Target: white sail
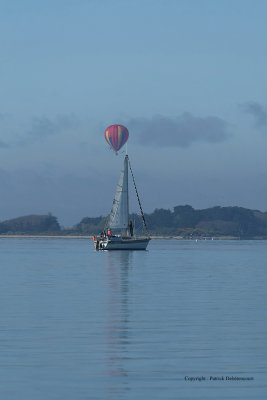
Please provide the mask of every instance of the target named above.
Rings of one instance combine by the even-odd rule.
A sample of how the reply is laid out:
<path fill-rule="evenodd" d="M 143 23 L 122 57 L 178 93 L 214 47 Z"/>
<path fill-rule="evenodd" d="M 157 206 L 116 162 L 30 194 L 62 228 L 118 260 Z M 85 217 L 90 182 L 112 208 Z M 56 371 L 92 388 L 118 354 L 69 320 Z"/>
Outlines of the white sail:
<path fill-rule="evenodd" d="M 128 157 L 126 154 L 124 161 L 123 167 L 121 171 L 120 177 L 118 182 L 112 207 L 109 217 L 108 222 L 108 228 L 117 229 L 117 228 L 122 229 L 128 229 L 129 223 L 129 208 L 128 185 Z"/>
<path fill-rule="evenodd" d="M 96 250 L 146 250 L 148 244 L 150 240 L 139 196 L 137 190 L 131 166 L 128 156 L 126 154 L 124 161 L 123 167 L 121 171 L 115 194 L 111 211 L 109 217 L 105 226 L 105 230 L 108 229 L 107 234 L 103 232 L 98 236 L 93 236 L 94 243 Z M 133 224 L 129 220 L 129 208 L 128 185 L 128 167 L 129 167 L 132 177 L 141 213 L 144 226 L 147 232 L 147 236 L 136 236 L 133 232 Z M 112 234 L 109 233 L 109 228 L 112 228 Z M 120 230 L 119 234 L 116 230 Z"/>

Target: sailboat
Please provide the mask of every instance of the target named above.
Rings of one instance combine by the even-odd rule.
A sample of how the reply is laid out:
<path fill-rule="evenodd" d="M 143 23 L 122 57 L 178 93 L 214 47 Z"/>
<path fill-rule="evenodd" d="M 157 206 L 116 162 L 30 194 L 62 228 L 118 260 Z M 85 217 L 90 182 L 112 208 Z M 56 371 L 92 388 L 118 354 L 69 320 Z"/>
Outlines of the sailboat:
<path fill-rule="evenodd" d="M 131 166 L 128 155 L 126 153 L 116 190 L 111 210 L 104 229 L 101 234 L 93 237 L 94 245 L 97 250 L 146 250 L 148 244 L 150 240 L 150 238 L 140 200 Z M 129 212 L 129 199 L 128 176 L 128 168 L 130 170 L 140 209 L 142 220 L 142 222 L 146 232 L 144 236 L 137 236 L 135 233 L 135 228 L 133 223 L 130 219 Z"/>

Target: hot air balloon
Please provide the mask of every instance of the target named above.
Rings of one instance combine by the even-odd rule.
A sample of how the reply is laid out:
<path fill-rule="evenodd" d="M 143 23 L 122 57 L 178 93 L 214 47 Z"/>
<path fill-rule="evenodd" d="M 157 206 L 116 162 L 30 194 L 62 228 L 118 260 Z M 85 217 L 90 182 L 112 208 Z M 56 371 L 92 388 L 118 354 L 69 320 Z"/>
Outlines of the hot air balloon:
<path fill-rule="evenodd" d="M 121 125 L 110 125 L 105 131 L 105 138 L 108 143 L 115 152 L 117 153 L 127 141 L 129 136 L 129 134 L 128 130 L 125 126 Z"/>

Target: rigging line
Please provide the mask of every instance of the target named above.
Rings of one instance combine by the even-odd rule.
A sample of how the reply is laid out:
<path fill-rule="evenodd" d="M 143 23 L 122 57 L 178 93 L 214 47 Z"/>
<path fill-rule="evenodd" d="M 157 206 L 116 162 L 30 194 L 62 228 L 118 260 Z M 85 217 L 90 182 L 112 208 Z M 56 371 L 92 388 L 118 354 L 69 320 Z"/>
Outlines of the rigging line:
<path fill-rule="evenodd" d="M 133 180 L 134 185 L 137 197 L 140 209 L 143 222 L 148 236 L 149 236 L 149 233 L 145 219 L 145 218 L 142 207 L 139 195 L 137 189 L 136 185 L 135 180 L 131 166 L 131 164 L 128 156 L 127 156 L 130 169 L 132 178 Z"/>

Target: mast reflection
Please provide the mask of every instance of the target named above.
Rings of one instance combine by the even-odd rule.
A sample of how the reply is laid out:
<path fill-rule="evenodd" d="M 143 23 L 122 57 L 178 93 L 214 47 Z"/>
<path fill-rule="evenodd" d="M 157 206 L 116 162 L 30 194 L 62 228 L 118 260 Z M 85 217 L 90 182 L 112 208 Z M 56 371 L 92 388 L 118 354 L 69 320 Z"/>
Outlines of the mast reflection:
<path fill-rule="evenodd" d="M 107 253 L 107 283 L 108 289 L 107 300 L 108 316 L 106 326 L 106 362 L 108 383 L 108 391 L 109 395 L 120 395 L 125 391 L 129 390 L 128 377 L 128 369 L 127 365 L 130 359 L 129 355 L 131 342 L 131 333 L 130 322 L 131 322 L 129 306 L 129 275 L 131 268 L 133 255 L 132 251 L 121 250 Z M 115 379 L 116 377 L 121 379 L 118 381 Z"/>

